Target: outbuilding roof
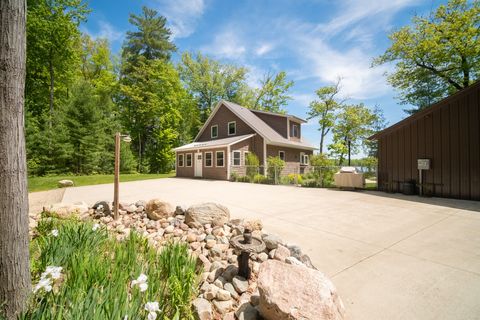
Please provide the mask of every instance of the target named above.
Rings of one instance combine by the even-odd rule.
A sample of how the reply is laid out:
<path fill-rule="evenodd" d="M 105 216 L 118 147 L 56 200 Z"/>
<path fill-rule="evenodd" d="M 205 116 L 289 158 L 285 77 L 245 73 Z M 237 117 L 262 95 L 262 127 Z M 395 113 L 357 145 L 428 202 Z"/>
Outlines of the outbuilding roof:
<path fill-rule="evenodd" d="M 200 149 L 207 149 L 225 147 L 229 146 L 247 139 L 252 137 L 257 134 L 249 134 L 247 135 L 237 136 L 220 139 L 213 140 L 201 142 L 195 142 L 188 144 L 182 146 L 174 149 L 174 151 L 184 151 Z"/>

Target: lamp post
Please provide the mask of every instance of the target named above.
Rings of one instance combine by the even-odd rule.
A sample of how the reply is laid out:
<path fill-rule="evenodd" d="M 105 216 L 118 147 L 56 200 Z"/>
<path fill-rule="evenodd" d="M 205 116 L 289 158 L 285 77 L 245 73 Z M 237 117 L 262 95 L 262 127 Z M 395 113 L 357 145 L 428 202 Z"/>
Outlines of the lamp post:
<path fill-rule="evenodd" d="M 114 219 L 116 220 L 118 219 L 119 199 L 119 182 L 120 160 L 120 148 L 121 141 L 122 137 L 124 141 L 128 143 L 132 141 L 129 135 L 123 135 L 119 132 L 118 131 L 115 135 L 115 154 L 114 177 Z"/>

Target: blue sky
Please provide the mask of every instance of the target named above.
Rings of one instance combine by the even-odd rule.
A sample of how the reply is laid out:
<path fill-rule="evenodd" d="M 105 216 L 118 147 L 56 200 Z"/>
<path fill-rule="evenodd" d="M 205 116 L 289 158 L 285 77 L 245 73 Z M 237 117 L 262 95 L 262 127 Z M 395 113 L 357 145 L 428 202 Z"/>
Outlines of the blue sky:
<path fill-rule="evenodd" d="M 291 91 L 292 99 L 287 108 L 289 113 L 305 118 L 309 103 L 315 98 L 315 90 L 322 86 L 332 84 L 338 77 L 342 77 L 342 93 L 351 103 L 362 102 L 371 107 L 378 105 L 384 112 L 389 124 L 393 124 L 406 116 L 395 97 L 396 93 L 386 82 L 385 72 L 393 71 L 393 65 L 370 68 L 372 58 L 382 53 L 389 46 L 388 33 L 409 23 L 414 14 L 424 15 L 446 1 L 431 0 L 295 0 L 141 0 L 99 0 L 88 2 L 92 12 L 81 29 L 94 37 L 105 37 L 109 39 L 113 52 L 119 52 L 127 30 L 131 30 L 128 19 L 130 13 L 140 13 L 143 5 L 156 9 L 162 15 L 166 16 L 170 27 L 174 34 L 174 41 L 179 49 L 173 60 L 177 60 L 183 51 L 200 51 L 222 61 L 249 67 L 249 83 L 254 87 L 266 72 L 286 71 L 288 76 L 295 84 Z M 319 140 L 318 125 L 314 119 L 305 125 L 303 132 L 305 138 L 316 145 Z"/>

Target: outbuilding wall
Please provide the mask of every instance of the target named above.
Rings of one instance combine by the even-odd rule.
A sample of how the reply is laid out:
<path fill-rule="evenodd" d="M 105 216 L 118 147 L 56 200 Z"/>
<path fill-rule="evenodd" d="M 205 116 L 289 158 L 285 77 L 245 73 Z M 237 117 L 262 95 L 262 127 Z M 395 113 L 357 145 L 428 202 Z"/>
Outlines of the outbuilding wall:
<path fill-rule="evenodd" d="M 427 158 L 431 160 L 431 169 L 424 171 L 423 179 L 426 184 L 425 192 L 434 196 L 476 200 L 480 200 L 480 81 L 473 85 L 432 106 L 428 109 L 420 112 L 389 128 L 377 135 L 378 145 L 378 181 L 380 190 L 402 192 L 402 183 L 411 180 L 419 181 L 419 174 L 417 168 L 417 159 Z"/>

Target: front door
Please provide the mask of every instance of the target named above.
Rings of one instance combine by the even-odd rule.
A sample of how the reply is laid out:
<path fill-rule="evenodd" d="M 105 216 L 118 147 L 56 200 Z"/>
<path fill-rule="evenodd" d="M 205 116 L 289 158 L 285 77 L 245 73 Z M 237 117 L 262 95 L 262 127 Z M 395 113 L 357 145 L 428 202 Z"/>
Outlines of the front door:
<path fill-rule="evenodd" d="M 202 167 L 203 163 L 202 158 L 202 153 L 195 153 L 195 160 L 194 173 L 195 177 L 202 177 Z"/>

